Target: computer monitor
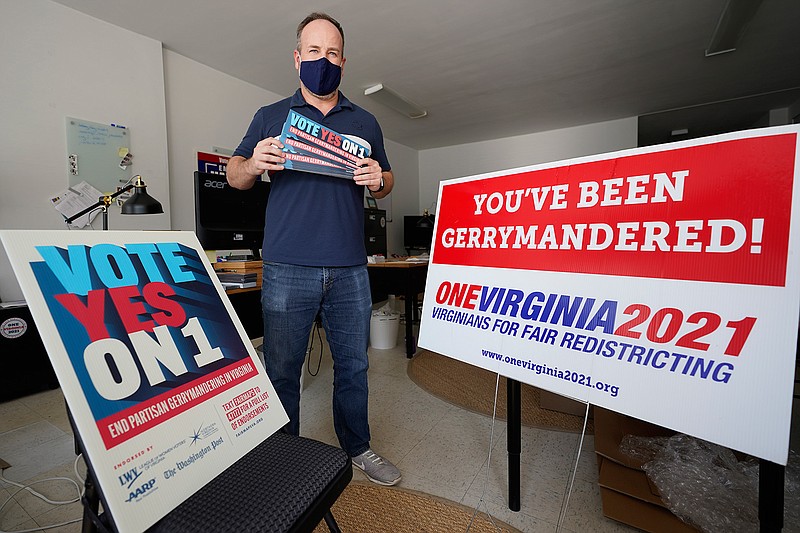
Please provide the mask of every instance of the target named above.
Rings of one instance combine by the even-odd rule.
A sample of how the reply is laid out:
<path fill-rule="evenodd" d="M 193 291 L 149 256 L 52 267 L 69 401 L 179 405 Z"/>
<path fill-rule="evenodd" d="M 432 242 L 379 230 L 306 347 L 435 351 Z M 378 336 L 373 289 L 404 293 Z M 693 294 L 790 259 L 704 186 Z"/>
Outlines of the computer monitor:
<path fill-rule="evenodd" d="M 264 234 L 265 214 L 271 183 L 257 180 L 251 189 L 241 190 L 231 187 L 222 175 L 204 173 L 196 171 L 194 175 L 195 207 L 195 219 L 196 233 L 203 248 L 207 250 L 235 250 L 246 249 L 251 250 L 254 259 L 259 259 Z"/>
<path fill-rule="evenodd" d="M 433 238 L 433 230 L 435 218 L 434 215 L 404 215 L 404 247 L 410 256 L 413 250 L 419 250 L 430 251 Z M 420 222 L 424 218 L 429 219 L 430 224 Z"/>

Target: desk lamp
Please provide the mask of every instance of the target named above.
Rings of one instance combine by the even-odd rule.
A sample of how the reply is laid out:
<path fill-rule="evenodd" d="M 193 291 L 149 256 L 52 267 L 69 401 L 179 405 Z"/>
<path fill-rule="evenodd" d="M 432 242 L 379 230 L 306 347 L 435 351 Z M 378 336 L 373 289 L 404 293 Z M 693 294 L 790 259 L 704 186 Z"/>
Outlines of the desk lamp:
<path fill-rule="evenodd" d="M 425 209 L 422 216 L 416 223 L 416 227 L 428 229 L 433 228 L 434 224 L 430 217 L 429 210 Z"/>
<path fill-rule="evenodd" d="M 76 219 L 86 214 L 99 208 L 102 208 L 102 214 L 103 230 L 108 230 L 108 208 L 114 201 L 119 196 L 132 189 L 136 189 L 129 199 L 124 202 L 121 208 L 121 214 L 156 214 L 163 213 L 163 208 L 160 202 L 155 199 L 146 192 L 146 185 L 140 175 L 132 177 L 135 182 L 129 183 L 114 193 L 100 197 L 97 203 L 92 205 L 72 216 L 66 219 L 66 223 L 70 223 Z"/>

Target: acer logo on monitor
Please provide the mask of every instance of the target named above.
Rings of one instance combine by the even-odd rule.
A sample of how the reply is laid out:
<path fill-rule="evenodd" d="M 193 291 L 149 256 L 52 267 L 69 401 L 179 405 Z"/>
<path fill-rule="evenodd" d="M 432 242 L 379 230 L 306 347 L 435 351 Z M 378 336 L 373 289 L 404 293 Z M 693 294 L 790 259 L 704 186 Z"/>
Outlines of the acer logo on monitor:
<path fill-rule="evenodd" d="M 222 176 L 195 171 L 194 176 L 195 210 L 195 224 L 197 237 L 205 250 L 232 250 L 251 249 L 255 259 L 260 257 L 259 251 L 262 246 L 266 209 L 271 183 L 263 181 L 256 181 L 251 189 L 239 190 L 230 186 Z"/>

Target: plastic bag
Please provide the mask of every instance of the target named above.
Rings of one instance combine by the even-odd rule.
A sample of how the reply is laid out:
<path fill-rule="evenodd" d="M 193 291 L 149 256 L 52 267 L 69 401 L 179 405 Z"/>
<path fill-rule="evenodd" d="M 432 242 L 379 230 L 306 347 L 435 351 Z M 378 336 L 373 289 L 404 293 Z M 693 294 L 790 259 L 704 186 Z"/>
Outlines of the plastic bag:
<path fill-rule="evenodd" d="M 657 488 L 667 508 L 684 521 L 706 533 L 759 532 L 758 507 L 758 496 L 759 462 L 754 457 L 740 460 L 730 449 L 679 433 L 671 438 L 628 436 L 624 437 L 620 445 L 620 450 L 630 456 L 646 462 L 642 466 L 648 477 Z M 792 452 L 785 473 L 784 508 L 784 532 L 800 532 L 800 470 L 798 456 Z"/>

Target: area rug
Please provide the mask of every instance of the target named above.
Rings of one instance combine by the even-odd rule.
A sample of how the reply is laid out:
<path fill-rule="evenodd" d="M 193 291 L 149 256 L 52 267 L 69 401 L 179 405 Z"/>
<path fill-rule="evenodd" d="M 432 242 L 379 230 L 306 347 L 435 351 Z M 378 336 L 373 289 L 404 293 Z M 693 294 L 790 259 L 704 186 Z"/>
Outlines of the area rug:
<path fill-rule="evenodd" d="M 408 532 L 447 533 L 466 531 L 475 510 L 435 496 L 396 487 L 381 487 L 368 482 L 352 481 L 332 507 L 333 516 L 342 531 L 350 533 L 404 533 Z M 485 513 L 478 513 L 468 531 L 478 533 L 496 533 L 500 532 L 519 533 L 518 530 L 494 518 L 490 521 Z M 315 529 L 313 533 L 329 533 L 326 524 L 323 520 Z"/>
<path fill-rule="evenodd" d="M 426 350 L 420 350 L 408 364 L 408 375 L 413 382 L 429 393 L 447 402 L 477 413 L 491 416 L 493 411 L 496 380 L 496 374 L 475 366 Z M 526 426 L 572 432 L 581 432 L 584 421 L 583 417 L 548 409 L 543 409 L 540 405 L 540 389 L 523 383 L 521 387 L 521 423 Z M 497 401 L 497 418 L 506 419 L 506 378 L 501 377 Z M 585 432 L 592 435 L 594 431 L 593 421 L 590 417 Z"/>

